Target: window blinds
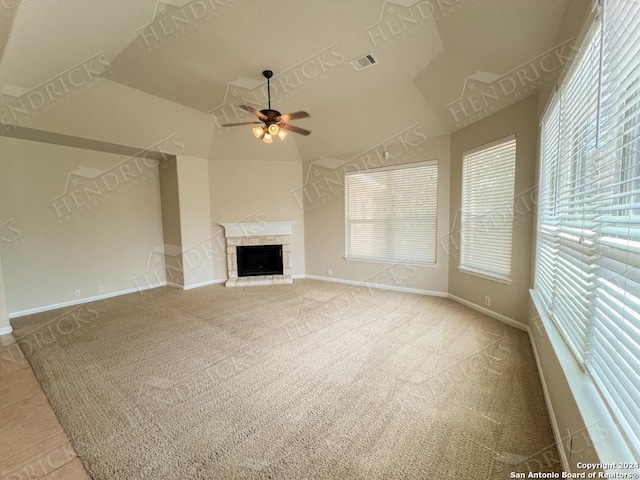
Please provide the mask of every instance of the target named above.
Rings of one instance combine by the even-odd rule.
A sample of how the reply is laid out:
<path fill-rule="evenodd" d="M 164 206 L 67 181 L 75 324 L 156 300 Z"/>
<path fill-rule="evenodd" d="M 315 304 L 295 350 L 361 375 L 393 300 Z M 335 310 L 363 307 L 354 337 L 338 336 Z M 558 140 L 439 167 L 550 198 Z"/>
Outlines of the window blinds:
<path fill-rule="evenodd" d="M 602 25 L 594 25 L 586 40 L 584 52 L 559 92 L 559 100 L 551 106 L 542 123 L 542 139 L 536 271 L 536 289 L 545 303 L 549 313 L 577 358 L 594 381 L 632 448 L 640 453 L 640 124 L 640 3 L 636 0 L 610 0 L 605 3 Z"/>
<path fill-rule="evenodd" d="M 603 60 L 602 65 L 601 148 L 594 157 L 593 169 L 596 174 L 596 187 L 590 203 L 596 214 L 593 225 L 595 249 L 596 253 L 592 267 L 594 278 L 590 343 L 587 366 L 633 444 L 640 452 L 640 7 L 639 0 L 611 0 L 606 3 L 604 15 Z"/>
<path fill-rule="evenodd" d="M 362 172 L 349 172 L 345 174 L 345 211 L 346 255 L 348 259 L 432 264 L 436 263 L 437 223 L 437 191 L 438 169 L 437 160 L 412 164 L 370 170 Z"/>
<path fill-rule="evenodd" d="M 514 208 L 514 197 L 516 154 L 516 139 L 512 136 L 463 155 L 462 205 L 461 214 L 461 252 L 460 269 L 485 275 L 507 281 L 511 279 L 511 261 Z"/>

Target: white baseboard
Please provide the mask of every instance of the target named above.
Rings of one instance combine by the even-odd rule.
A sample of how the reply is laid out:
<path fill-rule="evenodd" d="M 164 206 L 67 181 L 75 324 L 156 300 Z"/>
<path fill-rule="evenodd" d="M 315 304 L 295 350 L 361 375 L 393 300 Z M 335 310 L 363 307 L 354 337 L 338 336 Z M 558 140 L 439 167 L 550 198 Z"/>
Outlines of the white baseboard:
<path fill-rule="evenodd" d="M 539 356 L 535 340 L 530 328 L 528 326 L 526 330 L 527 331 L 532 347 L 542 387 L 547 409 L 550 419 L 553 433 L 564 472 L 572 472 L 564 447 L 562 434 L 560 432 L 547 384 Z"/>
<path fill-rule="evenodd" d="M 303 279 L 308 277 L 304 274 L 295 274 L 297 275 L 292 275 L 292 279 Z"/>
<path fill-rule="evenodd" d="M 228 280 L 226 278 L 224 279 L 215 279 L 197 283 L 198 284 L 192 284 L 181 287 L 183 290 L 189 290 L 197 288 L 214 284 L 219 284 L 224 283 Z"/>
<path fill-rule="evenodd" d="M 160 287 L 168 285 L 166 282 L 161 282 L 156 284 L 147 285 L 143 287 L 138 287 L 99 295 L 91 297 L 86 297 L 71 301 L 39 307 L 21 311 L 9 313 L 9 318 L 16 318 L 37 313 L 53 310 L 60 308 L 82 304 L 114 297 Z"/>
<path fill-rule="evenodd" d="M 228 280 L 227 279 L 215 279 L 197 283 L 188 285 L 182 285 L 175 283 L 171 282 L 167 282 L 166 285 L 172 288 L 183 290 L 189 290 L 197 288 L 214 284 L 219 284 L 224 283 Z"/>
<path fill-rule="evenodd" d="M 86 297 L 71 301 L 58 303 L 15 312 L 9 312 L 9 318 L 18 318 L 24 316 L 76 305 L 82 304 L 128 294 L 151 289 L 166 286 L 182 290 L 189 290 L 209 285 L 226 283 L 227 278 L 222 279 L 215 279 L 186 286 L 170 282 L 161 282 L 138 288 L 133 288 L 125 290 L 103 294 L 91 297 Z M 9 329 L 0 329 L 0 334 L 1 335 L 7 334 L 12 332 L 12 327 L 6 327 Z M 304 278 L 304 275 L 297 275 L 292 278 Z"/>
<path fill-rule="evenodd" d="M 447 297 L 447 293 L 443 292 L 420 289 L 411 288 L 388 285 L 366 282 L 335 278 L 336 277 L 328 277 L 312 275 L 305 275 L 305 278 L 315 280 L 352 285 L 370 287 L 385 290 L 395 291 L 407 293 L 411 293 L 441 297 Z"/>
<path fill-rule="evenodd" d="M 4 327 L 0 328 L 0 336 L 5 335 L 11 334 L 13 330 L 11 326 L 7 326 L 9 327 Z"/>
<path fill-rule="evenodd" d="M 448 294 L 448 298 L 454 301 L 486 315 L 496 319 L 511 326 L 526 332 L 528 331 L 528 327 L 524 324 L 511 318 L 474 303 L 452 294 Z"/>

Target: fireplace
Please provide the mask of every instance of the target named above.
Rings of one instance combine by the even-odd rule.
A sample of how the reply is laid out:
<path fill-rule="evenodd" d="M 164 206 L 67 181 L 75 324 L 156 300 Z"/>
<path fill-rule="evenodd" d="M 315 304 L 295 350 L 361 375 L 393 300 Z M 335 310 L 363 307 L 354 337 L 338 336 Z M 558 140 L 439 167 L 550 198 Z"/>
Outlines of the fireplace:
<path fill-rule="evenodd" d="M 238 277 L 245 277 L 263 275 L 283 275 L 282 245 L 257 245 L 255 246 L 237 246 L 237 267 Z"/>
<path fill-rule="evenodd" d="M 225 230 L 225 235 L 227 250 L 227 263 L 228 279 L 225 283 L 226 287 L 283 284 L 292 283 L 291 252 L 292 243 L 291 229 L 293 222 L 247 222 L 245 223 L 221 223 Z"/>

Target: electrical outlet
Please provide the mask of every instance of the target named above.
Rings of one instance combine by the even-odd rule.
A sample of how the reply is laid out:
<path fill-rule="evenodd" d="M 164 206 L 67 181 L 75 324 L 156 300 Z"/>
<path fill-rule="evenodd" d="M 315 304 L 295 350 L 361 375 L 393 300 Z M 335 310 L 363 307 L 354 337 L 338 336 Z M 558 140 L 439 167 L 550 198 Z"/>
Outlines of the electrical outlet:
<path fill-rule="evenodd" d="M 193 275 L 190 275 L 189 278 L 189 283 L 194 283 L 195 280 Z"/>
<path fill-rule="evenodd" d="M 81 290 L 77 289 L 79 290 L 75 290 L 75 297 L 81 297 Z"/>
<path fill-rule="evenodd" d="M 98 285 L 97 289 L 98 293 L 104 293 L 104 285 Z"/>
<path fill-rule="evenodd" d="M 396 282 L 399 286 L 402 282 L 402 277 L 398 276 L 396 276 L 395 278 L 396 280 Z"/>
<path fill-rule="evenodd" d="M 332 276 L 333 274 L 332 269 L 327 269 L 327 274 L 328 276 Z"/>
<path fill-rule="evenodd" d="M 491 298 L 489 296 L 485 296 L 484 301 L 485 306 L 491 306 Z"/>

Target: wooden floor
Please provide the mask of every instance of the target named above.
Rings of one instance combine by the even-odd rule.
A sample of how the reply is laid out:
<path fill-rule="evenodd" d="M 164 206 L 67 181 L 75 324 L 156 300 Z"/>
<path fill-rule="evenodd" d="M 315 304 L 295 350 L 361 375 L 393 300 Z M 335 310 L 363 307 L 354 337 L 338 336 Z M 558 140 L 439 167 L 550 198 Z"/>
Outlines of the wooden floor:
<path fill-rule="evenodd" d="M 55 415 L 30 366 L 24 357 L 12 335 L 2 335 L 0 339 L 0 480 L 42 479 L 47 480 L 91 480 Z"/>

